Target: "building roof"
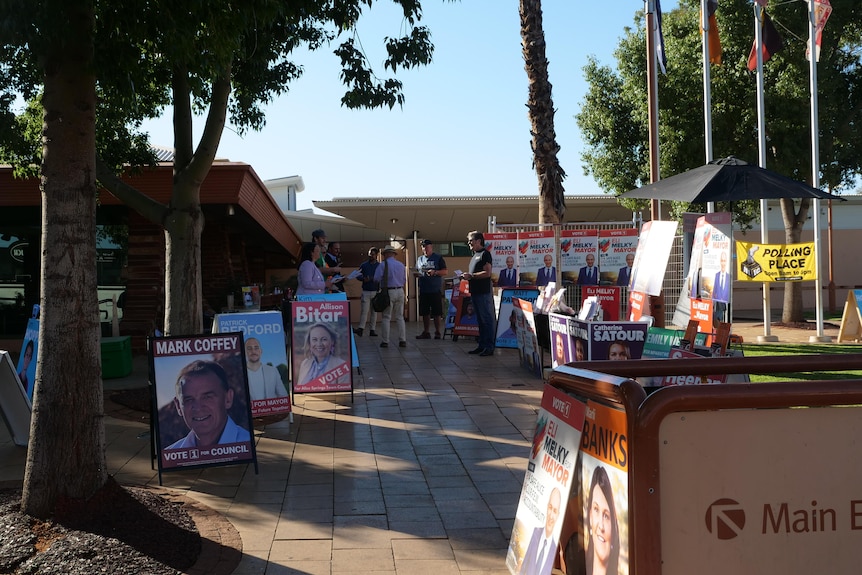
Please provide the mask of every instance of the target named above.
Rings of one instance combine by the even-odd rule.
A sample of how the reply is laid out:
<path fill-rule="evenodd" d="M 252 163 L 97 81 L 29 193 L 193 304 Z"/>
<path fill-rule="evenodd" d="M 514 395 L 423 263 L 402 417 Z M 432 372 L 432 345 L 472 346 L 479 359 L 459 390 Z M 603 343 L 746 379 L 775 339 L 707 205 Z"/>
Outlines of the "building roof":
<path fill-rule="evenodd" d="M 490 217 L 495 218 L 497 225 L 510 224 L 536 225 L 538 221 L 539 196 L 454 196 L 447 197 L 357 198 L 336 198 L 326 201 L 318 200 L 313 202 L 315 207 L 363 224 L 369 228 L 379 230 L 398 239 L 406 239 L 414 237 L 431 238 L 437 241 L 461 241 L 470 230 L 487 231 Z M 633 215 L 630 210 L 619 205 L 615 197 L 607 195 L 591 196 L 572 196 L 566 196 L 566 221 L 573 223 L 598 222 L 632 222 Z"/>

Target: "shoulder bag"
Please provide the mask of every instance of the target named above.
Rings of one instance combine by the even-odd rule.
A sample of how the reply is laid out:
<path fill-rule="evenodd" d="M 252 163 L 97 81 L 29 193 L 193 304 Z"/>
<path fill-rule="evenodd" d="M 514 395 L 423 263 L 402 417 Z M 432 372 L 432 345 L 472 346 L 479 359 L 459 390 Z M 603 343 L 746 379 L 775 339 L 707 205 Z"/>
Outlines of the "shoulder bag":
<path fill-rule="evenodd" d="M 390 305 L 390 299 L 388 293 L 387 283 L 388 271 L 388 262 L 384 259 L 384 273 L 380 287 L 377 293 L 372 297 L 371 302 L 372 309 L 376 312 L 384 312 Z"/>

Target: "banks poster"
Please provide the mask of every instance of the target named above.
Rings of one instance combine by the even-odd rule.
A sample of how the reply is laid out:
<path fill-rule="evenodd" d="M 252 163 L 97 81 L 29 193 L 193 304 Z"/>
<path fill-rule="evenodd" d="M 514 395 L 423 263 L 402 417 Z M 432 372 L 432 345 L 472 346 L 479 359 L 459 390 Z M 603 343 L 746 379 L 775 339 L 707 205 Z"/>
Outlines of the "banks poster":
<path fill-rule="evenodd" d="M 517 287 L 519 279 L 519 261 L 517 245 L 517 232 L 500 232 L 484 234 L 486 250 L 489 250 L 492 256 L 492 281 L 494 286 L 501 287 Z"/>
<path fill-rule="evenodd" d="M 562 279 L 563 283 L 577 284 L 581 268 L 588 265 L 588 257 L 592 258 L 593 266 L 599 267 L 599 232 L 595 229 L 585 229 L 581 230 L 560 230 L 560 260 Z"/>
<path fill-rule="evenodd" d="M 221 314 L 217 315 L 213 325 L 214 333 L 243 332 L 252 414 L 255 417 L 291 412 L 291 403 L 288 391 L 289 387 L 289 370 L 285 332 L 281 311 L 265 311 L 259 312 Z"/>
<path fill-rule="evenodd" d="M 294 301 L 291 306 L 292 336 L 292 380 L 294 393 L 311 393 L 352 391 L 352 366 L 350 348 L 351 338 L 349 307 L 348 301 Z"/>
<path fill-rule="evenodd" d="M 517 315 L 513 303 L 513 299 L 517 298 L 534 304 L 538 299 L 540 292 L 536 289 L 503 289 L 501 293 L 498 317 L 495 347 L 518 349 L 517 328 Z"/>
<path fill-rule="evenodd" d="M 149 346 L 153 399 L 158 411 L 154 427 L 160 470 L 240 463 L 255 461 L 255 450 L 251 430 L 251 414 L 244 354 L 243 337 L 241 332 L 195 336 L 151 338 Z"/>
<path fill-rule="evenodd" d="M 565 524 L 572 527 L 572 531 L 562 534 L 566 543 L 564 555 L 566 573 L 597 573 L 604 567 L 604 572 L 622 575 L 628 575 L 630 562 L 629 551 L 628 465 L 629 449 L 625 412 L 588 400 L 580 447 L 581 459 L 578 499 L 580 505 L 570 505 Z"/>
<path fill-rule="evenodd" d="M 558 389 L 545 385 L 534 433 L 525 477 L 506 558 L 506 566 L 511 574 L 549 575 L 557 561 L 560 544 L 560 536 L 572 486 L 577 484 L 576 462 L 585 414 L 585 405 Z"/>
<path fill-rule="evenodd" d="M 453 335 L 460 335 L 478 337 L 479 332 L 475 306 L 469 291 L 469 282 L 466 280 L 460 280 L 458 287 L 457 298 L 453 298 L 453 303 L 456 309 Z"/>

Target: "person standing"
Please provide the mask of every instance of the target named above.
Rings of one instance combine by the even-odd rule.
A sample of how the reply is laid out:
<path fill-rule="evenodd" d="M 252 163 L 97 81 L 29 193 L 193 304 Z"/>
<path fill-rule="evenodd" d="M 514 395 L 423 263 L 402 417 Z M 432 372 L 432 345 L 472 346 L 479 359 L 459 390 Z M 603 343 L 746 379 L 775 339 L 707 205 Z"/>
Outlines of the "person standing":
<path fill-rule="evenodd" d="M 323 294 L 329 286 L 329 281 L 325 279 L 320 268 L 317 267 L 315 263 L 320 255 L 320 246 L 316 243 L 310 242 L 303 245 L 300 257 L 300 262 L 298 267 L 297 288 L 297 295 L 310 295 Z"/>
<path fill-rule="evenodd" d="M 371 247 L 368 252 L 368 260 L 359 266 L 359 274 L 357 277 L 362 283 L 361 307 L 359 325 L 358 327 L 353 329 L 354 334 L 361 337 L 363 335 L 365 326 L 370 328 L 370 337 L 378 336 L 375 330 L 377 323 L 377 312 L 371 307 L 371 300 L 377 292 L 379 288 L 379 283 L 374 280 L 375 271 L 379 265 L 378 257 L 379 249 L 375 247 Z"/>
<path fill-rule="evenodd" d="M 327 237 L 325 231 L 322 229 L 317 229 L 312 232 L 312 243 L 317 245 L 319 248 L 319 252 L 314 262 L 316 266 L 320 269 L 322 275 L 326 278 L 341 273 L 341 268 L 337 266 L 333 267 L 328 264 L 325 256 L 327 252 Z"/>
<path fill-rule="evenodd" d="M 406 326 L 404 318 L 404 306 L 405 302 L 404 285 L 406 274 L 406 267 L 394 257 L 398 250 L 390 244 L 381 250 L 384 260 L 377 268 L 374 275 L 374 280 L 380 283 L 385 282 L 391 304 L 383 311 L 381 348 L 387 348 L 389 344 L 391 321 L 394 314 L 398 327 L 399 347 L 406 347 Z"/>
<path fill-rule="evenodd" d="M 468 353 L 483 356 L 493 356 L 495 346 L 494 329 L 495 318 L 492 285 L 492 256 L 485 248 L 484 235 L 477 231 L 470 231 L 467 241 L 474 254 L 469 265 L 469 271 L 462 276 L 468 280 L 470 293 L 477 317 L 479 332 L 478 347 Z"/>
<path fill-rule="evenodd" d="M 433 251 L 433 241 L 426 239 L 422 241 L 423 253 L 417 260 L 416 269 L 414 276 L 418 278 L 419 296 L 419 314 L 423 319 L 423 332 L 415 337 L 419 339 L 430 339 L 430 325 L 432 317 L 435 329 L 434 339 L 442 339 L 441 320 L 443 315 L 442 294 L 443 278 L 448 272 L 444 258 Z"/>
<path fill-rule="evenodd" d="M 324 257 L 326 268 L 331 269 L 338 269 L 340 274 L 342 262 L 341 250 L 339 242 L 329 243 Z M 342 281 L 332 281 L 332 293 L 344 292 L 345 289 Z"/>

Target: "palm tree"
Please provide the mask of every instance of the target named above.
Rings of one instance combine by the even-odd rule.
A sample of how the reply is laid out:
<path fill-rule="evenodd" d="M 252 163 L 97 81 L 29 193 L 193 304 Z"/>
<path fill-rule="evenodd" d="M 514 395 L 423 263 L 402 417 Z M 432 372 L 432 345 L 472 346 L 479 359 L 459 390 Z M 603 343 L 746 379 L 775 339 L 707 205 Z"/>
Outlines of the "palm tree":
<path fill-rule="evenodd" d="M 557 156 L 559 146 L 556 141 L 554 126 L 554 116 L 555 112 L 552 99 L 552 86 L 549 80 L 542 19 L 541 0 L 519 0 L 519 6 L 522 42 L 522 48 L 529 85 L 527 106 L 531 125 L 531 145 L 533 153 L 533 164 L 539 180 L 539 223 L 561 223 L 565 213 L 564 191 L 562 182 L 566 175 L 560 166 Z"/>

